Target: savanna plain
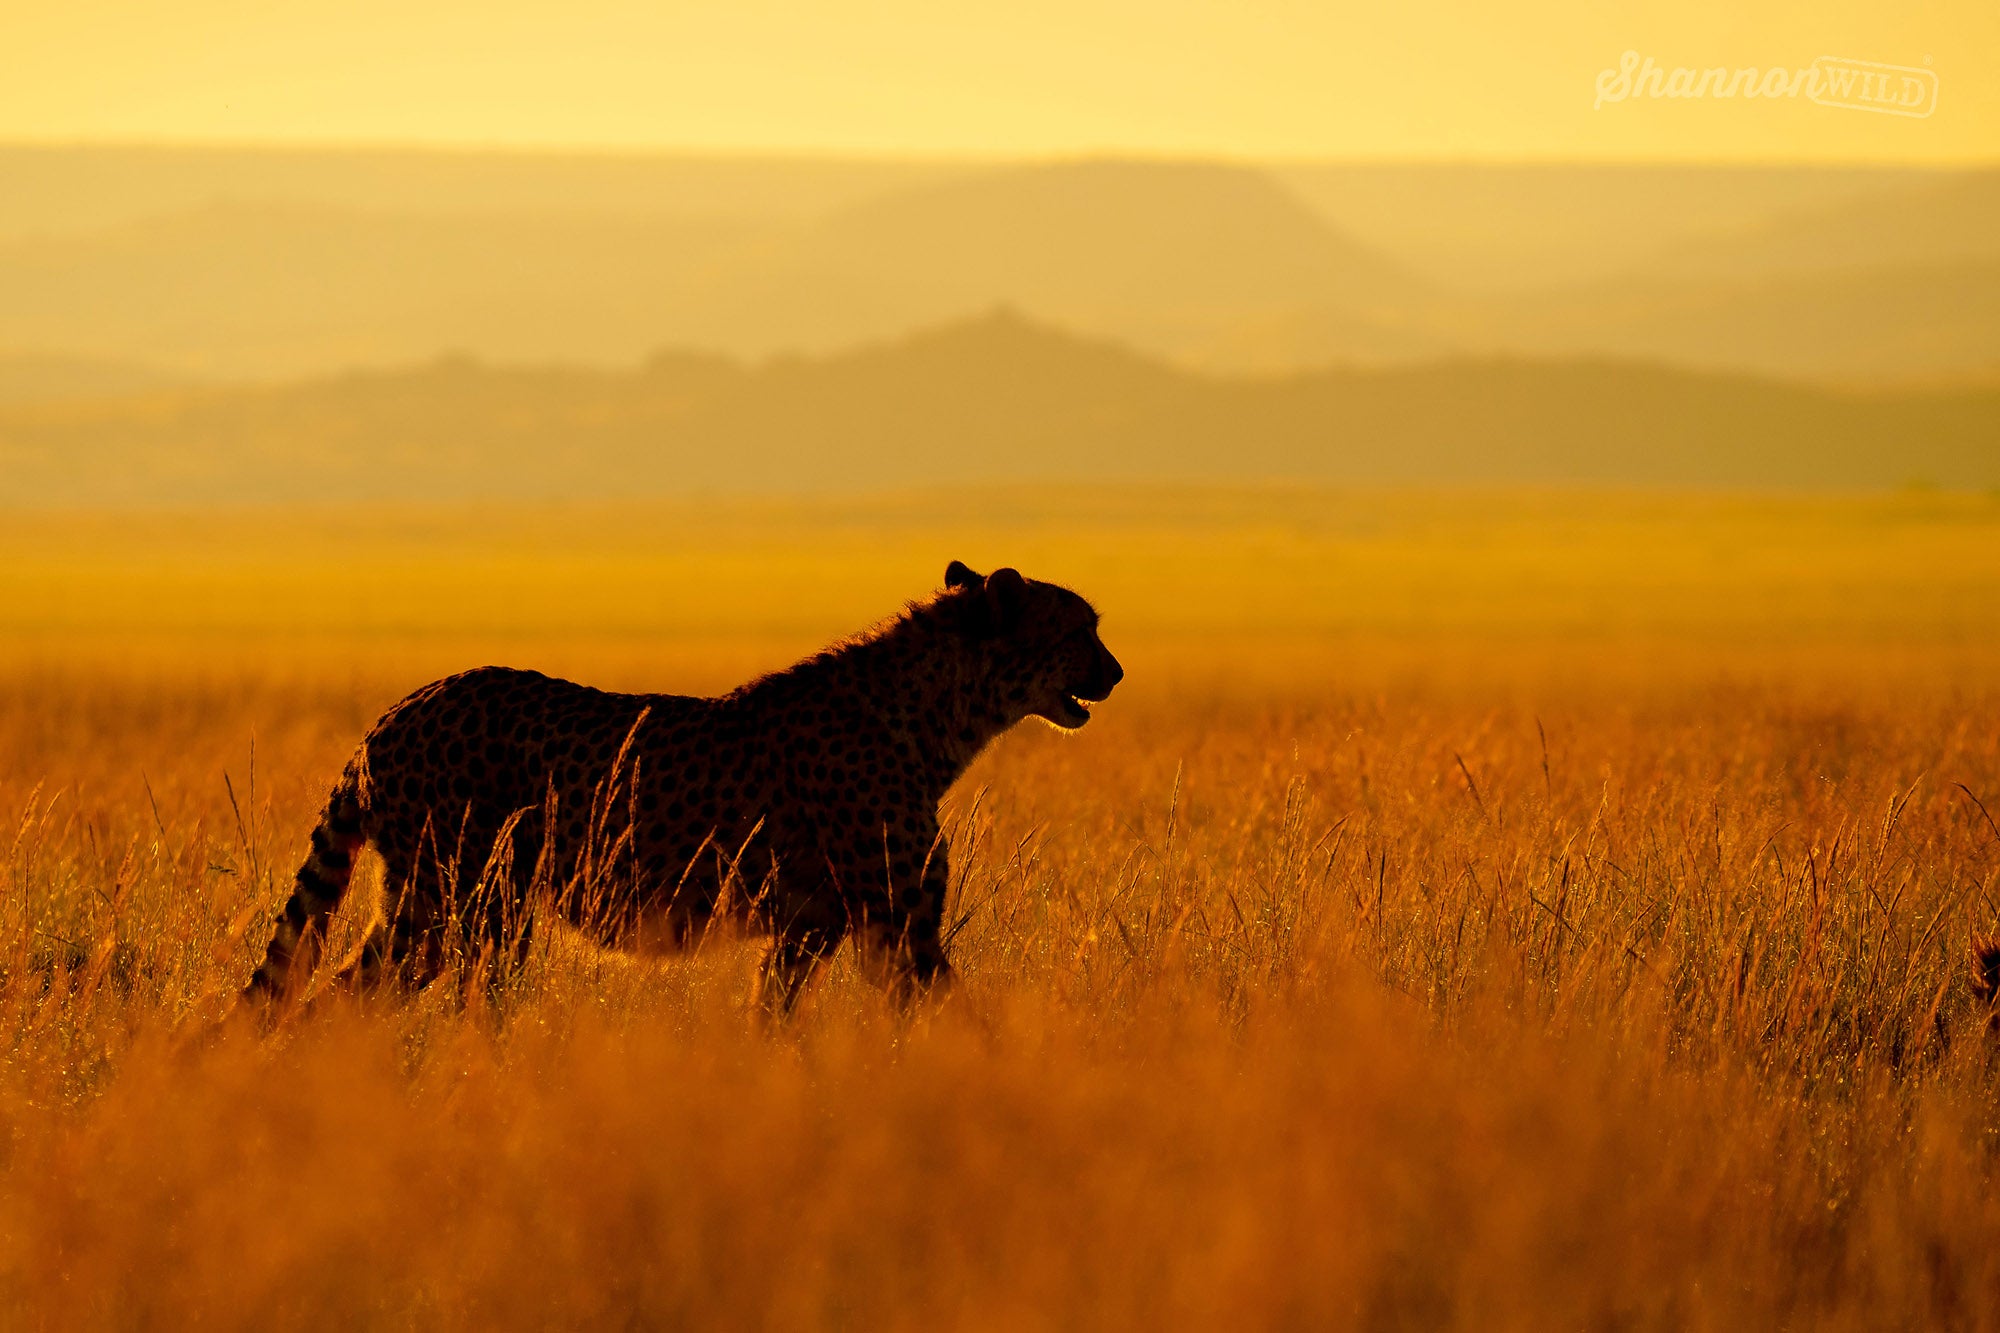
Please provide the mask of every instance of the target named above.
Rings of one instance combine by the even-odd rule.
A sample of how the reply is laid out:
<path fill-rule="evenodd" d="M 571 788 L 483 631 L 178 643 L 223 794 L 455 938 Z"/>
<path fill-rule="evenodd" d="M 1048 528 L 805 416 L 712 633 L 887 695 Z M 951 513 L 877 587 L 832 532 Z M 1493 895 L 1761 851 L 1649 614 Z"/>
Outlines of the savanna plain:
<path fill-rule="evenodd" d="M 8 1327 L 1405 1328 L 2000 1327 L 2000 1042 L 1973 984 L 1970 942 L 2000 929 L 2000 497 L 1914 492 L 1873 497 L 1039 489 L 841 501 L 7 516 L 0 533 L 0 1323 Z M 1031 724 L 997 742 L 947 800 L 958 989 L 940 1004 L 897 1013 L 840 956 L 789 1024 L 762 1026 L 747 1010 L 756 942 L 711 938 L 689 958 L 641 963 L 544 932 L 522 970 L 489 977 L 477 959 L 419 996 L 324 1003 L 270 1031 L 227 1014 L 262 949 L 326 787 L 377 712 L 437 674 L 498 660 L 618 688 L 710 692 L 784 663 L 934 587 L 952 557 L 1068 583 L 1095 601 L 1128 679 L 1074 736 Z M 376 905 L 364 886 L 335 919 L 334 953 L 358 939 Z"/>

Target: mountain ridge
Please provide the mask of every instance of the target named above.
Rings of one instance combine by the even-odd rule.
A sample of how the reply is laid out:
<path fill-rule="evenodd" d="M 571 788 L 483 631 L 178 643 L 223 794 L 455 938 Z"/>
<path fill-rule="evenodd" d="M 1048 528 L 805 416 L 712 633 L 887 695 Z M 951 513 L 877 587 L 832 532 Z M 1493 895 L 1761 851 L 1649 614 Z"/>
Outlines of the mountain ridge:
<path fill-rule="evenodd" d="M 1811 379 L 1980 375 L 2000 363 L 2000 173 L 1853 173 L 1349 168 L 1338 172 L 1189 160 L 1078 159 L 982 165 L 483 161 L 442 156 L 44 156 L 24 179 L 0 178 L 0 346 L 148 363 L 206 378 L 289 377 L 354 365 L 395 366 L 457 348 L 498 360 L 628 364 L 661 345 L 700 346 L 744 356 L 825 352 L 965 317 L 997 302 L 1197 368 L 1275 373 L 1334 363 L 1407 364 L 1472 352 L 1634 357 Z M 1503 292 L 1451 286 L 1423 256 L 1441 247 L 1494 269 L 1542 264 L 1543 280 Z M 105 224 L 24 235 L 24 221 L 58 215 Z M 171 204 L 180 211 L 112 217 L 117 199 Z"/>
<path fill-rule="evenodd" d="M 1245 379 L 1192 374 L 1114 344 L 1052 329 L 1005 310 L 831 356 L 777 357 L 753 365 L 698 355 L 660 355 L 634 371 L 493 367 L 465 358 L 279 385 L 164 390 L 121 400 L 0 407 L 0 507 L 467 499 L 585 499 L 640 495 L 844 493 L 959 484 L 1300 481 L 1368 485 L 1533 485 L 1831 490 L 1892 488 L 1916 482 L 1967 489 L 2000 487 L 2000 387 L 1859 393 L 1610 361 L 1542 361 L 1508 358 Z"/>

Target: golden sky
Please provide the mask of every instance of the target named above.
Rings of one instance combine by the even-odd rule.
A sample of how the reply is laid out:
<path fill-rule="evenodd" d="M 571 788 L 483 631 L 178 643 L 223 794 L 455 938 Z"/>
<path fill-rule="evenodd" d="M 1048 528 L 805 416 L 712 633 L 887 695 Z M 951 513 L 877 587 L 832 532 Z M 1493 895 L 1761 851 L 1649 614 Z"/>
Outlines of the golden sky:
<path fill-rule="evenodd" d="M 1551 0 L 1515 5 L 1448 0 L 1299 4 L 1260 0 L 1019 0 L 976 6 L 945 0 L 728 0 L 0 0 L 0 138 L 388 142 L 1009 155 L 1106 151 L 1263 157 L 1417 156 L 1980 161 L 2000 160 L 2000 0 L 1645 0 Z M 1666 67 L 1805 67 L 1823 55 L 1908 66 L 1936 75 L 1936 112 L 1924 119 L 1818 106 L 1804 98 L 1631 99 L 1594 108 L 1596 79 L 1629 49 Z"/>

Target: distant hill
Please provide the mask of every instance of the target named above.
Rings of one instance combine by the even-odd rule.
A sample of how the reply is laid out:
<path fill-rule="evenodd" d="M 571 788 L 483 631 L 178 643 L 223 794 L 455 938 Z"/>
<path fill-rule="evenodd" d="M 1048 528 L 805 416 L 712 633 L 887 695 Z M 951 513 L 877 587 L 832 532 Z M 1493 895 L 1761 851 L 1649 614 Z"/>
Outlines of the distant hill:
<path fill-rule="evenodd" d="M 1269 480 L 1439 485 L 1524 484 L 1812 489 L 2000 485 L 2000 390 L 1858 395 L 1623 364 L 1487 361 L 1246 381 L 1194 376 L 1109 345 L 1062 335 L 1004 312 L 832 357 L 782 359 L 754 367 L 702 355 L 661 356 L 636 372 L 496 369 L 465 360 L 274 387 L 176 391 L 96 403 L 0 407 L 0 506 L 236 503 L 307 500 L 565 498 L 851 492 L 970 482 Z"/>
<path fill-rule="evenodd" d="M 2000 372 L 2000 258 L 1802 272 L 1788 268 L 1758 277 L 1715 278 L 1640 276 L 1513 304 L 1457 324 L 1458 344 L 1541 357 L 1605 356 L 1790 378 L 1837 378 L 1853 382 L 1985 375 Z"/>
<path fill-rule="evenodd" d="M 0 241 L 105 230 L 229 203 L 424 217 L 703 217 L 756 225 L 816 219 L 899 191 L 1009 169 L 1008 164 L 945 160 L 482 150 L 0 144 Z M 1761 167 L 1594 163 L 1369 162 L 1273 164 L 1268 175 L 1330 226 L 1444 285 L 1515 289 L 1608 276 L 1682 244 L 1735 235 L 1772 219 L 1955 179 L 1948 173 L 1901 168 Z"/>
<path fill-rule="evenodd" d="M 1665 247 L 1619 274 L 1592 282 L 1519 293 L 1513 299 L 1452 313 L 1441 320 L 1463 347 L 1504 349 L 1539 356 L 1605 355 L 1776 376 L 1857 381 L 1991 375 L 2000 370 L 2000 171 L 1942 177 L 1924 174 L 1779 212 Z"/>
<path fill-rule="evenodd" d="M 1986 171 L 1941 179 L 1920 177 L 1893 189 L 1881 189 L 1809 208 L 1793 208 L 1758 221 L 1666 247 L 1657 258 L 1657 271 L 1675 277 L 1758 279 L 1867 270 L 1938 269 L 1950 265 L 2000 263 L 2000 172 Z"/>
<path fill-rule="evenodd" d="M 895 190 L 803 222 L 697 215 L 411 214 L 336 208 L 323 203 L 216 201 L 193 210 L 82 233 L 21 239 L 0 247 L 0 345 L 90 347 L 110 356 L 160 360 L 217 375 L 298 375 L 335 367 L 387 365 L 458 349 L 500 359 L 629 361 L 660 344 L 691 344 L 747 355 L 841 347 L 968 315 L 997 302 L 1169 354 L 1227 343 L 1243 323 L 1302 308 L 1341 310 L 1345 339 L 1318 348 L 1376 361 L 1396 340 L 1375 334 L 1367 311 L 1408 302 L 1417 285 L 1393 265 L 1346 239 L 1260 171 L 1194 163 L 1085 162 L 1001 169 Z"/>
<path fill-rule="evenodd" d="M 1824 381 L 1989 376 L 2000 371 L 1994 279 L 2000 260 L 2000 173 L 1869 169 L 1379 163 L 1261 166 L 1192 161 L 908 162 L 422 151 L 0 148 L 0 348 L 150 364 L 214 379 L 291 378 L 395 366 L 457 352 L 491 360 L 631 365 L 657 346 L 689 346 L 751 358 L 786 352 L 823 354 L 972 316 L 994 304 L 1210 373 L 1282 374 L 1331 365 L 1388 366 L 1488 355 L 1616 359 Z"/>
<path fill-rule="evenodd" d="M 1137 162 L 1106 160 L 1002 168 L 902 190 L 842 210 L 718 266 L 700 297 L 702 338 L 688 328 L 685 339 L 750 352 L 778 346 L 827 350 L 945 322 L 1002 302 L 1049 321 L 1189 360 L 1232 339 L 1244 323 L 1304 309 L 1341 311 L 1340 355 L 1370 361 L 1393 357 L 1394 335 L 1378 321 L 1424 298 L 1421 282 L 1340 233 L 1260 170 L 1193 162 Z"/>
<path fill-rule="evenodd" d="M 2000 172 L 1975 172 L 1946 177 L 1914 173 L 1833 199 L 1823 199 L 1667 246 L 1612 277 L 1514 294 L 1510 299 L 1469 303 L 1439 315 L 1439 334 L 1463 347 L 1547 356 L 1612 356 L 1776 376 L 1853 381 L 1991 376 L 2000 371 Z"/>
<path fill-rule="evenodd" d="M 793 264 L 929 289 L 951 304 L 1005 300 L 1058 315 L 1154 316 L 1277 309 L 1328 303 L 1363 309 L 1408 301 L 1422 287 L 1407 272 L 1338 231 L 1264 171 L 1209 163 L 1100 160 L 1033 165 L 925 185 L 852 206 L 825 220 L 795 248 Z"/>
<path fill-rule="evenodd" d="M 154 366 L 203 378 L 294 378 L 462 354 L 506 362 L 634 363 L 655 346 L 688 346 L 748 357 L 828 353 L 969 317 L 996 304 L 1209 373 L 1282 375 L 1323 366 L 1400 366 L 1470 356 L 1613 358 L 1808 380 L 1930 380 L 2000 374 L 2000 172 L 1443 164 L 1220 164 L 1211 161 L 903 162 L 589 154 L 0 147 L 0 347 Z"/>
<path fill-rule="evenodd" d="M 0 246 L 0 346 L 86 348 L 108 358 L 143 360 L 224 378 L 306 375 L 350 367 L 404 363 L 460 348 L 499 359 L 563 359 L 629 363 L 663 342 L 691 340 L 685 323 L 702 324 L 692 293 L 708 267 L 763 233 L 728 219 L 511 215 L 466 218 L 334 210 L 320 205 L 222 201 L 191 211 L 84 233 L 22 239 Z"/>
<path fill-rule="evenodd" d="M 67 235 L 118 228 L 231 203 L 360 214 L 442 217 L 612 218 L 698 217 L 754 224 L 810 219 L 888 191 L 982 169 L 967 162 L 870 158 L 390 148 L 118 145 L 0 145 L 0 240 Z"/>
<path fill-rule="evenodd" d="M 1517 293 L 1570 286 L 1655 268 L 1676 253 L 1737 240 L 1848 206 L 1907 209 L 1906 196 L 1962 179 L 1954 174 L 1920 169 L 1593 163 L 1370 162 L 1276 165 L 1271 174 L 1333 225 L 1447 288 L 1473 293 Z"/>
<path fill-rule="evenodd" d="M 186 385 L 186 379 L 142 364 L 42 354 L 0 354 L 0 405 L 98 399 L 124 396 Z"/>

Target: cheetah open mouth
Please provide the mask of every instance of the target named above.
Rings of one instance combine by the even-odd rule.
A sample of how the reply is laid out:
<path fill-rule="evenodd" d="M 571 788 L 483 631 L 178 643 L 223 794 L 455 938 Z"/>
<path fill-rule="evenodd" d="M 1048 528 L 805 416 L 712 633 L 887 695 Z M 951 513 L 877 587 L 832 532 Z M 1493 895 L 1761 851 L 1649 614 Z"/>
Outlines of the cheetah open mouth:
<path fill-rule="evenodd" d="M 1037 714 L 1052 725 L 1065 730 L 1074 730 L 1086 724 L 1091 718 L 1091 705 L 1108 698 L 1111 687 L 1087 680 L 1074 688 L 1057 692 L 1055 705 L 1037 710 Z"/>

